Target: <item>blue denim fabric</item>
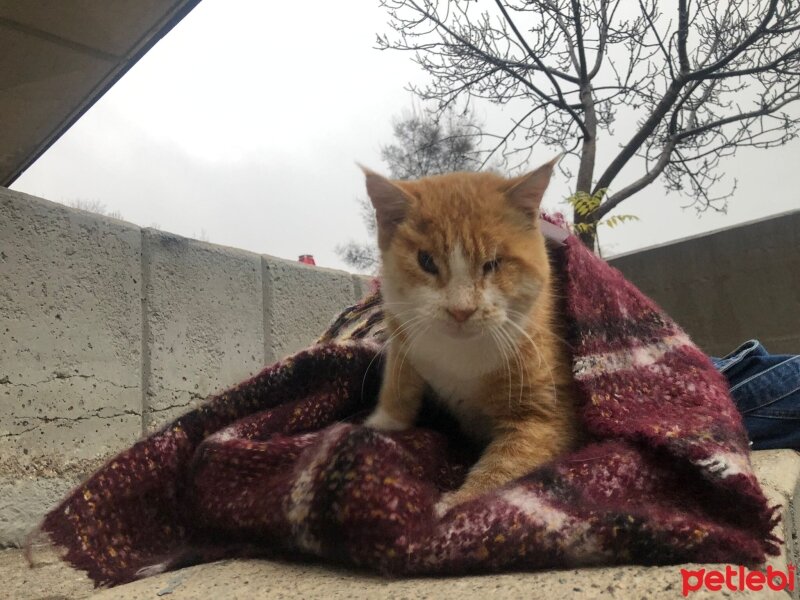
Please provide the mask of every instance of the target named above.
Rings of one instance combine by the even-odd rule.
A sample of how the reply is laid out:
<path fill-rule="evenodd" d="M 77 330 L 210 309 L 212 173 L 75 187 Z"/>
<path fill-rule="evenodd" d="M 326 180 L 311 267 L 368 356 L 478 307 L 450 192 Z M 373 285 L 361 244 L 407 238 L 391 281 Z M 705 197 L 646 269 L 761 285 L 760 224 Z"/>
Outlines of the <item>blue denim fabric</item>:
<path fill-rule="evenodd" d="M 715 366 L 728 380 L 732 397 L 743 416 L 748 435 L 753 449 L 800 448 L 800 356 L 788 355 L 772 355 L 756 340 L 750 340 L 723 358 L 710 357 Z"/>

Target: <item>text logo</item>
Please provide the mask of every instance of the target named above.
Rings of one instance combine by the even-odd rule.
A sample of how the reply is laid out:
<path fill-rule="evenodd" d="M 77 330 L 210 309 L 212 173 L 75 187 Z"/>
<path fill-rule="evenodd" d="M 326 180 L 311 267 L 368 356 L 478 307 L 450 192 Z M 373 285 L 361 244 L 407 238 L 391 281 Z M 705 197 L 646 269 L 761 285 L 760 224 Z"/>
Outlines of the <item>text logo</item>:
<path fill-rule="evenodd" d="M 794 591 L 796 584 L 795 566 L 790 564 L 784 572 L 767 565 L 766 571 L 751 571 L 742 566 L 735 567 L 727 564 L 724 571 L 700 569 L 695 570 L 681 569 L 682 583 L 682 593 L 685 598 L 689 593 L 703 589 L 711 591 L 719 591 L 723 589 L 734 591 L 759 591 L 766 588 L 777 591 Z"/>

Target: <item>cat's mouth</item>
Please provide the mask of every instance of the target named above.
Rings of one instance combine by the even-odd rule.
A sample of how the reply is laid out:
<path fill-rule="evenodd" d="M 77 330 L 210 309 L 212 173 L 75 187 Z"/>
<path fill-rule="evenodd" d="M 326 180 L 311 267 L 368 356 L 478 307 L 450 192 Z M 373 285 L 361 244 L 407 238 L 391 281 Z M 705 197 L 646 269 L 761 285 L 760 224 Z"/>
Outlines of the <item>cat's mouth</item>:
<path fill-rule="evenodd" d="M 452 320 L 447 320 L 442 323 L 444 333 L 450 337 L 465 340 L 479 337 L 484 332 L 484 327 L 479 323 L 468 322 L 464 323 L 458 323 Z"/>

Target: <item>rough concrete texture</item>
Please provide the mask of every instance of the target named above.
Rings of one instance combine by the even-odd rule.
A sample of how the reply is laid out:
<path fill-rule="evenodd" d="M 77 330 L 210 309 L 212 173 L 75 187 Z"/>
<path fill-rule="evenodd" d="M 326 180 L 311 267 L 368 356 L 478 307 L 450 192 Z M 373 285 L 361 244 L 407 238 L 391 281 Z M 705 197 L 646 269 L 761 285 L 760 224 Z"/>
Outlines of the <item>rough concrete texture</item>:
<path fill-rule="evenodd" d="M 800 250 L 800 211 L 787 214 L 614 258 L 610 262 L 657 302 L 688 331 L 695 341 L 707 352 L 718 355 L 726 354 L 748 339 L 759 338 L 772 353 L 800 353 Z"/>
<path fill-rule="evenodd" d="M 335 315 L 330 310 L 331 306 L 344 307 L 353 303 L 357 296 L 352 275 L 343 272 L 304 265 L 263 255 L 262 259 L 265 309 L 271 316 L 266 332 L 265 353 L 268 362 L 274 362 L 309 345 L 328 326 Z"/>
<path fill-rule="evenodd" d="M 140 353 L 141 347 L 140 270 L 141 251 L 139 230 L 117 221 L 101 219 L 64 207 L 39 201 L 20 202 L 0 188 L 0 317 L 0 326 L 4 342 L 0 347 L 0 389 L 3 396 L 0 413 L 4 437 L 0 438 L 1 455 L 21 451 L 32 460 L 41 454 L 72 458 L 92 458 L 135 439 L 140 433 Z M 91 445 L 82 443 L 91 436 Z"/>
<path fill-rule="evenodd" d="M 282 355 L 311 342 L 337 312 L 356 300 L 354 277 L 347 273 L 314 268 L 149 230 L 0 188 L 0 489 L 0 545 L 19 544 L 23 536 L 69 488 L 117 451 L 212 393 L 236 383 Z"/>
<path fill-rule="evenodd" d="M 4 540 L 4 545 L 22 546 L 30 532 L 43 513 L 79 483 L 80 477 L 61 474 L 55 477 L 41 477 L 34 475 L 6 476 L 0 479 L 0 539 Z"/>
<path fill-rule="evenodd" d="M 0 550 L 0 577 L 3 583 L 2 596 L 11 600 L 75 600 L 89 597 L 96 592 L 92 583 L 84 573 L 67 567 L 53 552 L 37 552 L 35 568 L 29 566 L 22 551 L 18 549 Z"/>
<path fill-rule="evenodd" d="M 352 598 L 389 599 L 458 598 L 463 600 L 476 599 L 565 598 L 670 599 L 681 598 L 682 579 L 680 569 L 720 569 L 720 565 L 680 565 L 660 567 L 642 567 L 598 568 L 447 578 L 388 579 L 367 573 L 329 567 L 322 565 L 259 560 L 226 561 L 179 570 L 108 590 L 92 592 L 89 582 L 80 574 L 60 564 L 51 555 L 37 556 L 38 568 L 29 571 L 19 551 L 0 552 L 0 577 L 11 582 L 12 597 L 24 600 L 43 598 L 79 598 L 90 597 L 94 600 L 141 600 L 164 597 L 174 600 L 216 598 L 323 598 L 334 600 Z M 787 519 L 800 482 L 800 456 L 791 450 L 757 452 L 753 454 L 753 465 L 771 502 L 784 504 L 784 523 L 778 526 L 778 535 L 791 539 L 796 533 L 792 519 Z M 692 592 L 689 598 L 709 600 L 724 598 L 788 599 L 787 593 L 767 590 L 753 592 L 709 591 Z M 769 560 L 773 568 L 786 569 L 787 555 Z M 796 563 L 797 555 L 789 553 L 789 560 Z"/>
<path fill-rule="evenodd" d="M 0 543 L 18 541 L 23 528 L 53 503 L 84 466 L 136 440 L 141 431 L 141 393 L 140 234 L 137 228 L 112 219 L 104 219 L 0 188 L 0 411 Z M 15 505 L 13 497 L 28 499 Z"/>
<path fill-rule="evenodd" d="M 261 259 L 258 255 L 199 242 L 159 231 L 145 230 L 143 245 L 145 292 L 143 306 L 146 346 L 144 352 L 145 371 L 144 426 L 149 432 L 174 418 L 209 395 L 244 379 L 260 370 L 264 365 L 264 319 Z"/>

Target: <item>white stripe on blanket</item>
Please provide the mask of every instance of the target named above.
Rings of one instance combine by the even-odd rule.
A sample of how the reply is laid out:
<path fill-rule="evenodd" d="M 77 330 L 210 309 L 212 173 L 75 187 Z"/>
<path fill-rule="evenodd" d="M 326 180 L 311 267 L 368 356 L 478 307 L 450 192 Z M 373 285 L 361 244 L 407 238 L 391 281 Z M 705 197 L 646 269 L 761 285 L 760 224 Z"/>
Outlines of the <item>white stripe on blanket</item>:
<path fill-rule="evenodd" d="M 692 343 L 685 333 L 681 332 L 645 346 L 640 346 L 612 352 L 592 354 L 576 359 L 573 368 L 573 373 L 576 379 L 588 379 L 604 374 L 648 366 L 656 363 L 667 353 L 677 348 Z"/>

